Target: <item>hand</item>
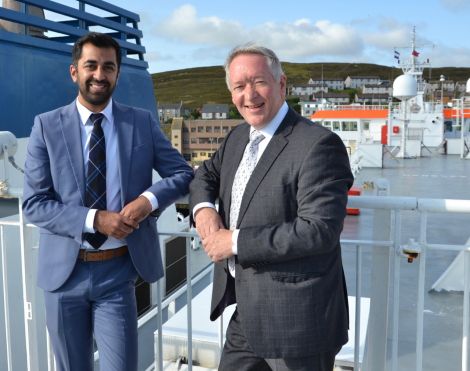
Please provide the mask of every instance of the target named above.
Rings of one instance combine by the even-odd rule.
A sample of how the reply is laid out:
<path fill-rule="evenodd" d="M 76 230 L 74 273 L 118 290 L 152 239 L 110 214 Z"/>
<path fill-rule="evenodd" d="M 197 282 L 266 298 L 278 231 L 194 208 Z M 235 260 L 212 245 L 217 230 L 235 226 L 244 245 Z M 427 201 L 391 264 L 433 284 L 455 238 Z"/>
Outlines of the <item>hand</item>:
<path fill-rule="evenodd" d="M 152 210 L 152 206 L 150 202 L 147 198 L 143 196 L 139 196 L 139 197 L 129 203 L 120 211 L 120 215 L 127 217 L 133 220 L 137 223 L 139 223 L 143 220 L 150 214 Z"/>
<path fill-rule="evenodd" d="M 126 216 L 120 215 L 119 213 L 102 210 L 98 210 L 95 215 L 94 224 L 94 228 L 100 232 L 108 236 L 111 236 L 118 239 L 123 239 L 126 237 L 136 229 L 138 228 L 138 223 L 132 219 Z"/>
<path fill-rule="evenodd" d="M 203 239 L 215 232 L 224 227 L 222 220 L 220 216 L 214 208 L 206 207 L 198 210 L 195 215 L 194 220 L 195 218 L 195 223 L 196 229 L 201 239 Z"/>
<path fill-rule="evenodd" d="M 230 257 L 234 255 L 232 251 L 232 232 L 233 231 L 221 228 L 217 231 L 212 233 L 202 240 L 203 246 L 205 251 L 209 257 L 213 262 L 219 262 Z"/>

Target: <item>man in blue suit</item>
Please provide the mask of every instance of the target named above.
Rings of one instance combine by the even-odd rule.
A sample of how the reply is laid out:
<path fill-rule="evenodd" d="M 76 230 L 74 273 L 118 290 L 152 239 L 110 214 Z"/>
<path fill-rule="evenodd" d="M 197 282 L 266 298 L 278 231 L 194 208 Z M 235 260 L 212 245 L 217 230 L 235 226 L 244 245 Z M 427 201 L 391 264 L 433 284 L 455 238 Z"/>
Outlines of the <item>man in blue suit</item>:
<path fill-rule="evenodd" d="M 98 33 L 89 33 L 74 44 L 70 73 L 79 90 L 77 99 L 69 105 L 36 116 L 28 146 L 25 176 L 23 210 L 28 220 L 40 227 L 40 241 L 38 263 L 38 285 L 44 289 L 48 330 L 51 337 L 58 370 L 74 370 L 85 371 L 93 369 L 93 334 L 100 354 L 100 370 L 105 371 L 131 371 L 137 369 L 137 315 L 134 284 L 138 275 L 148 282 L 153 282 L 164 276 L 156 227 L 156 215 L 186 193 L 193 174 L 191 168 L 163 135 L 156 121 L 148 111 L 123 105 L 113 101 L 112 95 L 119 74 L 121 54 L 118 43 L 110 36 Z M 152 184 L 152 169 L 157 171 L 163 179 Z"/>

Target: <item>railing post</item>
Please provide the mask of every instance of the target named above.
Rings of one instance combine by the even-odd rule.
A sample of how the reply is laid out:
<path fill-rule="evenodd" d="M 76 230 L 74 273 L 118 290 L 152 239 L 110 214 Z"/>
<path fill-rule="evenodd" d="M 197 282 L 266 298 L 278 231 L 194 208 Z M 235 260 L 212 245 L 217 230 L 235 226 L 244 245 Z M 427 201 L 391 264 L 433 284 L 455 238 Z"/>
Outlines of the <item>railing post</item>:
<path fill-rule="evenodd" d="M 13 371 L 12 362 L 12 351 L 11 347 L 12 339 L 10 324 L 9 307 L 9 302 L 8 297 L 9 293 L 8 288 L 8 266 L 7 261 L 6 246 L 4 238 L 4 227 L 0 225 L 0 239 L 1 255 L 2 271 L 3 293 L 4 316 L 5 326 L 5 339 L 7 363 L 7 367 L 8 371 Z"/>
<path fill-rule="evenodd" d="M 163 371 L 163 342 L 162 331 L 163 321 L 162 298 L 161 279 L 159 279 L 156 284 L 157 286 L 157 306 L 158 310 L 157 319 L 157 327 L 158 335 L 157 348 L 157 352 L 156 369 L 159 371 Z"/>
<path fill-rule="evenodd" d="M 422 250 L 419 259 L 418 293 L 417 302 L 417 318 L 416 341 L 416 370 L 421 371 L 423 367 L 423 338 L 424 316 L 424 302 L 425 280 L 426 256 L 426 234 L 427 216 L 427 212 L 423 211 L 421 215 L 420 224 L 420 243 Z"/>
<path fill-rule="evenodd" d="M 361 308 L 362 286 L 362 248 L 359 244 L 356 247 L 356 284 L 355 307 L 355 328 L 354 351 L 354 370 L 360 370 L 360 361 L 359 357 L 360 353 L 360 343 L 361 315 Z"/>
<path fill-rule="evenodd" d="M 400 261 L 401 223 L 401 219 L 402 215 L 401 210 L 396 210 L 394 218 L 395 224 L 395 229 L 393 235 L 394 237 L 393 252 L 393 296 L 392 329 L 391 339 L 392 345 L 390 370 L 394 371 L 398 370 L 397 360 L 398 362 L 398 340 L 399 318 L 399 308 L 400 286 Z"/>
<path fill-rule="evenodd" d="M 188 346 L 188 371 L 192 371 L 192 285 L 191 256 L 191 246 L 190 239 L 186 237 L 186 268 L 187 290 L 187 328 L 188 338 L 187 342 Z"/>
<path fill-rule="evenodd" d="M 470 257 L 470 253 L 468 249 L 470 246 L 470 238 L 467 242 L 467 250 L 464 250 L 464 284 L 463 307 L 463 318 L 462 347 L 462 371 L 468 371 L 468 351 L 469 323 L 469 318 L 470 312 L 469 299 L 470 281 L 470 277 L 469 273 L 470 269 L 469 259 Z"/>
<path fill-rule="evenodd" d="M 389 272 L 390 260 L 390 252 L 387 248 L 373 247 L 372 252 L 371 285 L 370 312 L 364 353 L 363 366 L 363 370 L 373 371 L 380 370 L 385 370 L 386 362 L 386 354 L 388 307 L 389 287 L 389 273 L 384 278 L 384 272 Z M 389 240 L 391 235 L 391 210 L 374 210 L 373 233 L 372 240 Z M 380 179 L 375 182 L 376 187 L 375 192 L 377 196 L 384 196 L 389 194 L 389 182 L 384 179 Z"/>

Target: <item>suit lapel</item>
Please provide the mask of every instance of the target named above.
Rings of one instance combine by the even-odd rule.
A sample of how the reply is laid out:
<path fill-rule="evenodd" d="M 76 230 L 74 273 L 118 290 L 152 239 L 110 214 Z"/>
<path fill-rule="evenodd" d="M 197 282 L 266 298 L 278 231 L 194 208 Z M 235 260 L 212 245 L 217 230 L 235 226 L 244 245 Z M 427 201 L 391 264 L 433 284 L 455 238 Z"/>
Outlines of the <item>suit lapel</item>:
<path fill-rule="evenodd" d="M 85 181 L 84 164 L 80 125 L 81 123 L 79 115 L 75 101 L 66 106 L 60 116 L 59 122 L 67 150 L 67 154 L 71 167 L 74 179 L 77 183 L 77 186 L 80 192 L 82 202 L 84 198 L 85 188 Z"/>
<path fill-rule="evenodd" d="M 288 143 L 287 136 L 291 133 L 294 124 L 295 114 L 290 108 L 284 119 L 281 123 L 258 162 L 246 186 L 240 207 L 240 209 L 237 224 L 238 226 L 242 219 L 253 197 L 261 182 L 280 154 Z"/>
<path fill-rule="evenodd" d="M 224 155 L 230 158 L 226 161 L 229 163 L 229 168 L 227 172 L 226 177 L 229 181 L 226 188 L 231 191 L 226 193 L 227 197 L 224 201 L 225 205 L 228 205 L 229 208 L 226 210 L 230 210 L 231 204 L 231 196 L 234 179 L 239 165 L 242 159 L 244 152 L 245 148 L 249 141 L 249 137 L 250 127 L 247 123 L 245 127 L 229 139 L 235 143 L 233 148 L 229 152 Z M 229 225 L 229 213 L 227 211 L 225 221 L 226 225 Z"/>
<path fill-rule="evenodd" d="M 121 197 L 122 207 L 125 203 L 125 196 L 127 193 L 130 167 L 132 162 L 132 157 L 134 122 L 134 117 L 131 110 L 113 101 L 113 109 L 114 123 L 116 130 L 118 146 L 119 170 L 120 175 Z"/>

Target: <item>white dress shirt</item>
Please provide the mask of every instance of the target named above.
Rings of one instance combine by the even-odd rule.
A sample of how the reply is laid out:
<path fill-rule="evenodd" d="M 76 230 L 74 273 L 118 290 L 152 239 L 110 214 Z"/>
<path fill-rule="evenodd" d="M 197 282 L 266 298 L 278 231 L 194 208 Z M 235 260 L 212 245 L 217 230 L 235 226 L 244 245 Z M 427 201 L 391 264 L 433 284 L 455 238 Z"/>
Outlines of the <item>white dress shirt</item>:
<path fill-rule="evenodd" d="M 112 98 L 101 112 L 104 116 L 101 126 L 104 132 L 106 148 L 106 192 L 107 210 L 110 211 L 118 212 L 122 209 L 121 204 L 120 172 L 118 158 L 118 143 L 112 108 Z M 86 175 L 89 153 L 89 144 L 93 125 L 89 119 L 92 112 L 80 103 L 77 98 L 76 104 L 80 119 L 81 139 L 85 172 Z M 84 227 L 83 232 L 92 233 L 96 232 L 94 228 L 94 220 L 97 209 L 90 209 L 87 215 Z M 100 250 L 113 249 L 127 244 L 124 240 L 119 240 L 110 236 L 100 248 Z M 150 192 L 144 192 L 142 195 L 146 197 L 152 205 L 152 211 L 158 208 L 158 201 L 154 195 Z M 82 248 L 91 249 L 95 250 L 87 241 L 83 240 Z"/>

